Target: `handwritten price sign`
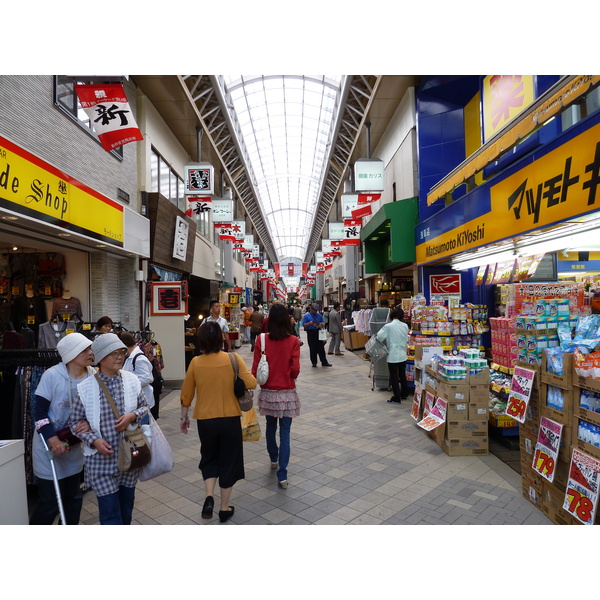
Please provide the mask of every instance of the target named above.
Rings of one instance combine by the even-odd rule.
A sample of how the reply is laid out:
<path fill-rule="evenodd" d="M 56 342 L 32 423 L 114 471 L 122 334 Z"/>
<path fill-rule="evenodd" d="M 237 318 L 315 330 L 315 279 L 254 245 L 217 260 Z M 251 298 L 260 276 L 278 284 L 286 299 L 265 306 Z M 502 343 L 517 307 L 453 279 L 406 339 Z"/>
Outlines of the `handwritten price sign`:
<path fill-rule="evenodd" d="M 573 453 L 570 466 L 569 477 L 563 508 L 584 524 L 593 525 L 598 499 L 598 488 L 600 472 L 600 462 L 592 457 L 573 448 Z"/>
<path fill-rule="evenodd" d="M 523 424 L 524 423 L 526 414 L 527 407 L 531 394 L 535 373 L 535 371 L 516 366 L 514 370 L 511 385 L 506 411 L 506 414 Z"/>
<path fill-rule="evenodd" d="M 532 468 L 539 473 L 549 481 L 552 482 L 554 478 L 555 466 L 558 457 L 563 425 L 556 422 L 543 416 L 540 422 L 540 427 L 536 444 Z"/>
<path fill-rule="evenodd" d="M 414 394 L 413 399 L 411 414 L 414 420 L 418 420 L 420 411 L 421 399 L 423 394 L 423 390 L 420 386 L 416 385 Z"/>

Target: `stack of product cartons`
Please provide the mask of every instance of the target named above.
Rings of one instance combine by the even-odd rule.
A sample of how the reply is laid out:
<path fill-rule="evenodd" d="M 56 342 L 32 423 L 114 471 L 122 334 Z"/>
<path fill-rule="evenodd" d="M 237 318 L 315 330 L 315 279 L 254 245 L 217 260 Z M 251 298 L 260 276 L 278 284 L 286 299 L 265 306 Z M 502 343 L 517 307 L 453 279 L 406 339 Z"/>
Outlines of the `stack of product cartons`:
<path fill-rule="evenodd" d="M 492 358 L 493 362 L 506 367 L 514 367 L 517 361 L 517 345 L 516 322 L 516 318 L 498 317 L 489 318 L 490 324 L 492 348 Z"/>
<path fill-rule="evenodd" d="M 487 455 L 489 451 L 487 408 L 489 401 L 489 368 L 479 363 L 481 359 L 469 354 L 470 348 L 461 350 L 463 365 L 448 363 L 449 358 L 444 362 L 434 361 L 435 368 L 427 367 L 426 372 L 427 381 L 426 390 L 433 394 L 437 400 L 442 399 L 446 404 L 446 423 L 431 431 L 431 436 L 449 456 Z M 458 371 L 462 366 L 464 378 L 458 378 Z"/>

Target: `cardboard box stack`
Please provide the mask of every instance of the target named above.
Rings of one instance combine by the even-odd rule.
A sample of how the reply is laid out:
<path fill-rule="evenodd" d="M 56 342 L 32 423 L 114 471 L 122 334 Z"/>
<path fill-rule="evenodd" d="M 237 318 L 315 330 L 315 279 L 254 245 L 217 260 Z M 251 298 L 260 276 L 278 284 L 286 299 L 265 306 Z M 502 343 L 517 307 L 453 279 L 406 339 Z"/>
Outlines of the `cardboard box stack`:
<path fill-rule="evenodd" d="M 496 317 L 490 317 L 490 322 L 492 349 L 492 358 L 493 362 L 506 367 L 513 367 L 517 361 L 517 345 L 516 322 L 516 318 Z"/>
<path fill-rule="evenodd" d="M 425 372 L 426 390 L 432 392 L 436 398 L 441 398 L 447 402 L 446 422 L 432 431 L 430 435 L 449 456 L 487 455 L 489 451 L 487 408 L 489 400 L 489 369 L 485 360 L 479 358 L 479 349 L 462 349 L 458 356 L 438 357 L 432 361 L 432 366 L 427 366 Z"/>
<path fill-rule="evenodd" d="M 521 466 L 523 495 L 547 515 L 554 524 L 573 524 L 578 521 L 562 508 L 565 497 L 571 456 L 575 390 L 573 383 L 573 355 L 565 352 L 562 373 L 556 374 L 544 353 L 542 357 L 542 363 L 539 367 L 525 363 L 518 363 L 523 367 L 536 371 L 532 393 L 528 406 L 525 423 L 520 424 L 520 436 Z M 549 481 L 533 469 L 536 442 L 538 438 L 541 417 L 545 417 L 563 425 L 560 449 L 554 469 L 553 482 Z"/>

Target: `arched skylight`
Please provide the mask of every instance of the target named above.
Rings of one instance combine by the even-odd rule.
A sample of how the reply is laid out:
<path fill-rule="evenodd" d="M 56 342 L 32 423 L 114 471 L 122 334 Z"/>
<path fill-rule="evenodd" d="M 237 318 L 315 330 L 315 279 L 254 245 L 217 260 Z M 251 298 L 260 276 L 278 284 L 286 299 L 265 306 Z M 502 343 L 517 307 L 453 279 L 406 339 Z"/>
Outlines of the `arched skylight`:
<path fill-rule="evenodd" d="M 241 143 L 249 160 L 257 194 L 279 261 L 301 263 L 307 248 L 325 171 L 330 142 L 336 122 L 342 76 L 258 76 L 224 76 L 225 90 L 241 132 Z"/>

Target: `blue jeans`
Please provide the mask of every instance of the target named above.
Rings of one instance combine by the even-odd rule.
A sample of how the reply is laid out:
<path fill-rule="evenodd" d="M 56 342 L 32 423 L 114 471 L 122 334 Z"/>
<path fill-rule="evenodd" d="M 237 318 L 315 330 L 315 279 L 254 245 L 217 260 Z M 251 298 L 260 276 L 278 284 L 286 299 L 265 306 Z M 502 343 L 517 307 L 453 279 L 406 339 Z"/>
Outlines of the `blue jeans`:
<path fill-rule="evenodd" d="M 287 467 L 289 463 L 290 453 L 290 432 L 292 421 L 292 417 L 283 417 L 279 418 L 271 416 L 266 416 L 266 437 L 267 449 L 271 462 L 278 462 L 279 467 L 277 471 L 277 477 L 279 482 L 287 480 Z M 278 448 L 276 438 L 276 434 L 278 422 L 280 431 L 280 443 Z"/>
<path fill-rule="evenodd" d="M 98 497 L 99 519 L 101 525 L 129 525 L 131 524 L 135 493 L 135 488 L 120 486 L 118 492 Z"/>

